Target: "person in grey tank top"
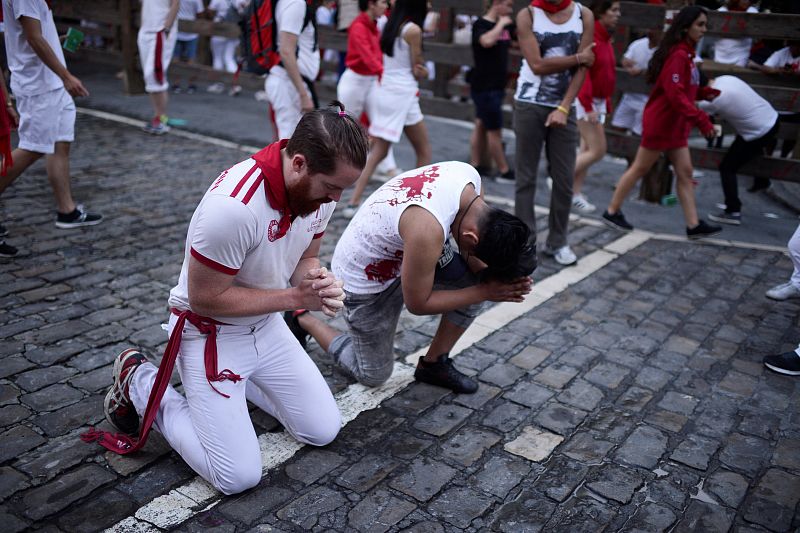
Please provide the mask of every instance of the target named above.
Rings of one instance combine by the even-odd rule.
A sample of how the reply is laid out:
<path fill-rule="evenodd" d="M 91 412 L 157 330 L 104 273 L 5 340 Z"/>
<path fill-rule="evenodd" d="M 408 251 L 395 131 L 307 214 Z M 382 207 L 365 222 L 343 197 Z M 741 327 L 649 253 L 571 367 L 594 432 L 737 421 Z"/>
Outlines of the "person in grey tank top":
<path fill-rule="evenodd" d="M 594 19 L 590 10 L 571 0 L 534 0 L 531 5 L 521 10 L 516 18 L 520 48 L 524 56 L 514 100 L 514 126 L 516 137 L 516 169 L 515 214 L 528 224 L 534 244 L 536 236 L 534 206 L 537 174 L 542 147 L 546 148 L 547 159 L 553 183 L 550 205 L 549 230 L 544 251 L 562 265 L 572 265 L 578 260 L 567 243 L 567 228 L 572 199 L 572 186 L 578 137 L 573 103 L 586 75 L 587 70 L 594 62 L 593 43 Z"/>

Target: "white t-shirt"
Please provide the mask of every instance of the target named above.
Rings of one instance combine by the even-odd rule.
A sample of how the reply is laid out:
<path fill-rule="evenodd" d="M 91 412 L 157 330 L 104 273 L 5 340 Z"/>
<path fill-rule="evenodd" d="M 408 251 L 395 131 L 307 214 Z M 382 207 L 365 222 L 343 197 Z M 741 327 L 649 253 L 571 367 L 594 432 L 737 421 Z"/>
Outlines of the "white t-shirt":
<path fill-rule="evenodd" d="M 179 20 L 195 20 L 197 15 L 198 14 L 204 11 L 203 0 L 180 0 L 177 18 Z M 192 40 L 198 37 L 198 34 L 194 33 L 178 32 L 177 39 L 183 41 L 187 41 Z"/>
<path fill-rule="evenodd" d="M 411 55 L 410 46 L 404 37 L 410 25 L 407 23 L 402 26 L 393 44 L 393 56 L 383 54 L 383 64 L 384 68 L 382 77 L 380 82 L 382 86 L 392 89 L 411 89 L 415 94 L 418 89 L 418 83 L 413 74 L 411 59 Z"/>
<path fill-rule="evenodd" d="M 778 114 L 772 106 L 746 83 L 735 76 L 726 75 L 715 78 L 710 85 L 720 91 L 720 95 L 710 101 L 702 101 L 698 102 L 699 107 L 707 113 L 718 115 L 728 122 L 745 141 L 751 141 L 765 135 L 776 123 Z"/>
<path fill-rule="evenodd" d="M 234 276 L 234 284 L 243 287 L 266 289 L 281 289 L 290 287 L 290 278 L 303 254 L 315 239 L 322 236 L 335 207 L 335 202 L 324 204 L 315 212 L 305 217 L 296 217 L 285 232 L 281 232 L 281 221 L 288 222 L 284 180 L 279 159 L 272 167 L 278 170 L 268 171 L 269 176 L 265 176 L 254 159 L 250 158 L 223 172 L 208 189 L 192 216 L 187 235 L 184 260 L 178 283 L 170 292 L 169 306 L 181 310 L 190 309 L 188 293 L 188 268 L 190 256 L 213 269 Z M 264 318 L 266 315 L 238 317 L 214 316 L 210 317 L 225 323 L 239 325 L 250 325 Z M 284 142 L 266 148 L 285 146 Z"/>
<path fill-rule="evenodd" d="M 752 43 L 752 39 L 746 37 L 737 39 L 725 38 L 721 38 L 716 41 L 714 45 L 714 61 L 719 63 L 735 65 L 745 67 L 749 58 Z M 751 5 L 746 12 L 749 13 L 758 13 L 758 9 Z M 728 12 L 727 7 L 722 6 L 718 11 L 723 12 Z"/>
<path fill-rule="evenodd" d="M 646 72 L 650 60 L 658 47 L 650 48 L 649 37 L 643 37 L 630 43 L 623 56 L 624 58 L 633 62 L 637 69 L 642 69 Z M 626 93 L 629 97 L 642 102 L 646 102 L 648 95 L 645 93 Z"/>
<path fill-rule="evenodd" d="M 791 66 L 791 70 L 796 71 L 800 68 L 800 56 L 791 56 L 790 47 L 786 47 L 771 54 L 764 64 L 765 66 L 782 69 L 789 65 Z"/>
<path fill-rule="evenodd" d="M 311 80 L 316 79 L 320 66 L 320 56 L 315 46 L 315 30 L 313 25 L 310 21 L 303 29 L 303 24 L 305 20 L 307 7 L 305 0 L 280 0 L 275 9 L 275 15 L 278 31 L 290 33 L 298 36 L 297 45 L 298 53 L 297 58 L 299 73 Z"/>
<path fill-rule="evenodd" d="M 141 22 L 140 31 L 149 32 L 157 32 L 163 29 L 170 9 L 171 0 L 142 0 Z M 170 31 L 172 31 L 177 27 L 177 17 Z"/>
<path fill-rule="evenodd" d="M 441 225 L 442 246 L 449 235 L 451 226 L 459 209 L 461 194 L 465 186 L 471 183 L 480 194 L 481 181 L 478 172 L 465 162 L 449 161 L 426 166 L 403 173 L 385 183 L 368 198 L 347 227 L 336 246 L 332 261 L 332 269 L 337 278 L 343 280 L 346 291 L 358 294 L 372 294 L 380 292 L 386 288 L 400 276 L 404 246 L 399 230 L 400 217 L 407 207 L 414 205 L 421 206 L 434 215 Z"/>
<path fill-rule="evenodd" d="M 19 96 L 33 96 L 63 87 L 63 82 L 36 54 L 25 38 L 19 18 L 24 16 L 39 20 L 42 34 L 61 64 L 66 64 L 52 13 L 45 0 L 2 0 L 3 15 L 5 26 L 4 36 L 9 69 L 11 73 L 10 85 L 13 93 Z"/>

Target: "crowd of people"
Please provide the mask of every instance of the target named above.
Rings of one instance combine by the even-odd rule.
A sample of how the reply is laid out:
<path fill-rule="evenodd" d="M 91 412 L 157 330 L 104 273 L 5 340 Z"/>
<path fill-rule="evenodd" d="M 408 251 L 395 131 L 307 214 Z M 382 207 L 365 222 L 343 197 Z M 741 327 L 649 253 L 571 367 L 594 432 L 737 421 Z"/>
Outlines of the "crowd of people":
<path fill-rule="evenodd" d="M 448 355 L 485 302 L 521 302 L 532 289 L 531 275 L 537 264 L 535 196 L 542 149 L 552 183 L 547 237 L 542 251 L 563 266 L 579 259 L 569 246 L 568 225 L 572 207 L 587 213 L 594 208 L 581 189 L 590 168 L 606 151 L 604 123 L 612 110 L 616 60 L 611 40 L 621 12 L 618 0 L 594 0 L 588 7 L 571 0 L 536 0 L 512 17 L 513 0 L 491 0 L 483 17 L 471 22 L 475 67 L 470 76 L 476 118 L 469 164 L 457 161 L 433 162 L 419 98 L 419 80 L 428 78 L 423 39 L 429 7 L 425 0 L 362 0 L 340 3 L 339 25 L 347 14 L 348 46 L 334 104 L 320 108 L 313 88 L 321 67 L 316 25 L 319 15 L 306 0 L 281 0 L 274 6 L 276 59 L 264 84 L 279 141 L 223 171 L 207 190 L 189 222 L 180 276 L 169 296 L 169 343 L 158 368 L 136 349 L 123 350 L 113 362 L 113 383 L 104 402 L 105 416 L 120 434 L 91 430 L 83 436 L 123 455 L 139 450 L 155 427 L 191 468 L 224 494 L 237 494 L 259 483 L 262 458 L 246 401 L 275 417 L 297 441 L 322 446 L 336 438 L 342 419 L 329 387 L 304 348 L 311 336 L 343 372 L 368 387 L 380 386 L 392 375 L 394 337 L 401 310 L 442 317 L 427 353 L 417 361 L 414 379 L 464 394 L 475 393 L 479 383 L 455 367 Z M 636 157 L 620 179 L 602 219 L 616 229 L 633 230 L 620 209 L 627 195 L 663 152 L 674 168 L 688 239 L 712 236 L 722 229 L 703 221 L 696 212 L 688 141 L 692 127 L 708 138 L 718 136 L 709 113 L 733 126 L 737 135 L 720 168 L 726 209 L 709 217 L 726 225 L 742 223 L 735 172 L 775 140 L 779 114 L 739 78 L 724 75 L 702 82 L 696 59 L 707 29 L 708 12 L 700 6 L 683 7 L 663 33 L 654 30 L 631 44 L 621 63 L 630 75 L 644 76 L 653 87 L 649 95 L 625 94 L 610 123 L 641 137 Z M 0 192 L 43 154 L 56 200 L 55 226 L 67 229 L 100 223 L 103 217 L 75 204 L 69 188 L 69 144 L 74 139 L 75 98 L 89 92 L 67 69 L 51 11 L 45 0 L 3 0 L 6 47 L 16 111 L 2 78 L 0 97 L 7 110 L 0 132 L 18 124 L 19 142 L 16 150 L 4 149 Z M 179 16 L 227 21 L 241 14 L 246 5 L 238 0 L 143 0 L 138 43 L 146 89 L 154 112 L 144 131 L 160 135 L 169 131 L 167 70 L 177 44 L 179 58 L 192 61 L 198 37 L 177 32 Z M 363 200 L 365 188 L 373 172 L 404 133 L 415 149 L 418 168 L 394 176 Z M 502 117 L 510 46 L 519 46 L 523 59 L 513 97 L 516 150 L 512 169 L 502 147 Z M 486 149 L 500 177 L 515 184 L 515 215 L 493 207 L 484 200 L 482 182 L 491 171 L 480 166 Z M 351 219 L 335 248 L 330 271 L 319 262 L 320 244 L 337 203 L 352 186 L 346 214 Z M 791 280 L 766 292 L 771 299 L 800 298 L 800 226 L 788 245 L 795 268 Z M 795 76 L 800 60 L 794 43 L 769 55 L 762 68 Z M 215 66 L 230 73 L 240 68 L 231 39 L 212 40 Z M 795 351 L 764 358 L 768 369 L 800 376 L 800 347 Z M 726 39 L 716 57 L 744 65 L 741 39 Z M 342 313 L 346 330 L 338 331 L 309 311 L 332 317 Z M 186 394 L 168 384 L 176 365 Z M 0 240 L 1 255 L 14 256 L 17 250 Z M 730 1 L 728 10 L 749 9 L 747 1 Z M 191 79 L 185 91 L 197 91 Z"/>

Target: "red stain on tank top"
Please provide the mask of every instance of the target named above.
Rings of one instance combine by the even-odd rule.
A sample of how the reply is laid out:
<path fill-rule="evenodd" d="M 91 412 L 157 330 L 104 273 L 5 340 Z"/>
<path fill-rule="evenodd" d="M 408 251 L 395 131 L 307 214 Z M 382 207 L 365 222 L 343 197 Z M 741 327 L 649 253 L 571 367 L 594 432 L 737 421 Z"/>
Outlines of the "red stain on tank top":
<path fill-rule="evenodd" d="M 367 265 L 364 269 L 367 279 L 371 281 L 386 282 L 399 277 L 403 254 L 403 250 L 397 250 L 394 254 L 395 258 L 389 259 L 381 259 Z"/>
<path fill-rule="evenodd" d="M 402 178 L 398 184 L 392 186 L 391 188 L 399 193 L 395 198 L 390 199 L 388 203 L 393 206 L 396 205 L 425 197 L 430 199 L 432 195 L 431 191 L 423 192 L 426 183 L 433 183 L 438 176 L 439 165 L 434 165 L 424 170 L 418 175 Z"/>

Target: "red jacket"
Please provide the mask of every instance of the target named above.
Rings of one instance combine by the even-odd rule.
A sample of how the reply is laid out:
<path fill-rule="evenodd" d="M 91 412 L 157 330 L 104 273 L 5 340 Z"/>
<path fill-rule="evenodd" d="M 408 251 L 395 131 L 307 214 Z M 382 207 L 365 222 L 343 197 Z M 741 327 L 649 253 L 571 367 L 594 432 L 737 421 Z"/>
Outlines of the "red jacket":
<path fill-rule="evenodd" d="M 696 125 L 703 134 L 714 130 L 707 114 L 696 107 L 695 101 L 699 83 L 699 72 L 694 62 L 694 48 L 685 42 L 680 42 L 673 47 L 667 58 L 651 92 L 643 114 L 643 128 L 641 145 L 646 148 L 656 150 L 666 150 L 687 146 L 691 127 Z"/>
<path fill-rule="evenodd" d="M 370 18 L 366 12 L 361 12 L 353 21 L 348 30 L 348 45 L 345 63 L 347 67 L 357 74 L 368 76 L 373 75 L 381 76 L 383 71 L 382 54 L 377 23 Z"/>
<path fill-rule="evenodd" d="M 607 100 L 607 113 L 611 112 L 610 98 L 614 92 L 616 75 L 615 66 L 616 62 L 614 52 L 609 33 L 599 21 L 595 21 L 594 38 L 595 45 L 594 49 L 595 59 L 593 66 L 589 69 L 578 95 L 578 99 L 583 107 L 588 112 L 593 112 L 592 98 L 602 98 Z"/>

